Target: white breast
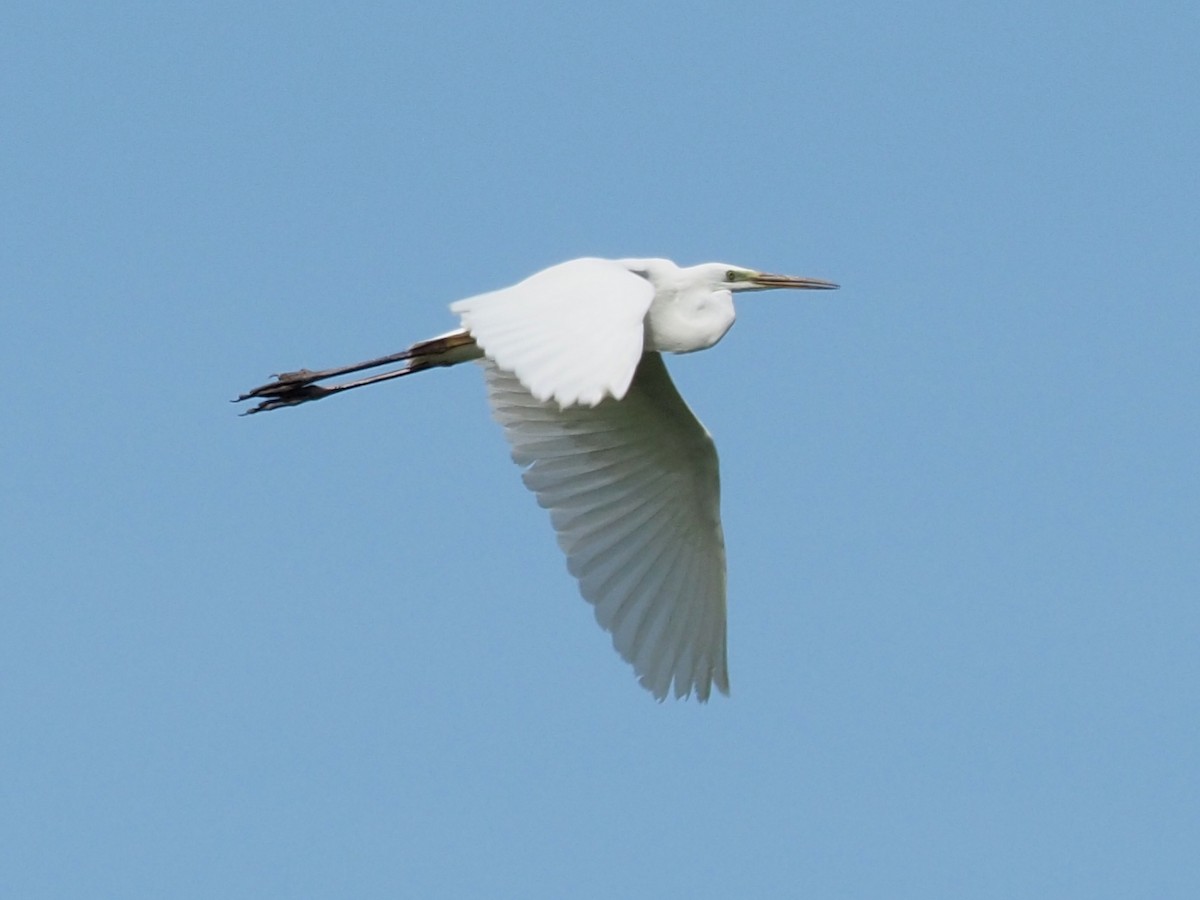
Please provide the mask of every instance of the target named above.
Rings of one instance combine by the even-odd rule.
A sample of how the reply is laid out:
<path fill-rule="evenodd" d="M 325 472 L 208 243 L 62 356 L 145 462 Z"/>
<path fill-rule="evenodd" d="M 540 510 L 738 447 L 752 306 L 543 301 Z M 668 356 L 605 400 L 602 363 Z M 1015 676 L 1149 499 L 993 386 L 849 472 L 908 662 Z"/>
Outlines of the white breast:
<path fill-rule="evenodd" d="M 645 349 L 677 353 L 683 353 L 706 349 L 716 344 L 734 323 L 735 315 L 731 292 L 727 290 L 714 290 L 704 288 L 674 292 L 660 291 L 651 305 L 645 321 Z"/>

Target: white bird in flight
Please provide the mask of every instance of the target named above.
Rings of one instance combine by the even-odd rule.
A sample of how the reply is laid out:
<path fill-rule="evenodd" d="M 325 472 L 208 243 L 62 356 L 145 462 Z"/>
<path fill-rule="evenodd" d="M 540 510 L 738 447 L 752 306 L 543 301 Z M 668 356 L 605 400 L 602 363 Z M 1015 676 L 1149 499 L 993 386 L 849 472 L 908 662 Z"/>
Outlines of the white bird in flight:
<path fill-rule="evenodd" d="M 719 514 L 719 473 L 715 443 L 674 387 L 660 353 L 686 353 L 713 347 L 735 322 L 732 293 L 774 289 L 834 289 L 838 285 L 818 279 L 769 274 L 718 262 L 681 268 L 669 260 L 583 258 L 552 266 L 508 288 L 453 302 L 462 327 L 388 356 L 334 369 L 286 373 L 236 399 L 261 399 L 247 414 L 294 405 L 436 367 L 481 360 L 493 414 L 503 427 L 526 485 L 549 512 L 570 571 L 620 655 L 632 665 L 641 684 L 659 700 L 693 694 L 706 702 L 714 685 L 728 695 L 725 549 Z M 399 368 L 339 384 L 321 385 L 326 379 L 398 363 Z"/>

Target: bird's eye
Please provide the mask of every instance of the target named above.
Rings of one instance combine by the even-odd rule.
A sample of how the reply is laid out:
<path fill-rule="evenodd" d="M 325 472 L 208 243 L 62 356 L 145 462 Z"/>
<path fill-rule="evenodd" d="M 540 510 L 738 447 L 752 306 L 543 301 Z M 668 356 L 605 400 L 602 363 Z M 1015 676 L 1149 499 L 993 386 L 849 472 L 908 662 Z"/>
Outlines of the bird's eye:
<path fill-rule="evenodd" d="M 739 273 L 735 270 L 731 269 L 727 271 L 725 276 L 727 282 L 736 282 L 739 278 Z"/>

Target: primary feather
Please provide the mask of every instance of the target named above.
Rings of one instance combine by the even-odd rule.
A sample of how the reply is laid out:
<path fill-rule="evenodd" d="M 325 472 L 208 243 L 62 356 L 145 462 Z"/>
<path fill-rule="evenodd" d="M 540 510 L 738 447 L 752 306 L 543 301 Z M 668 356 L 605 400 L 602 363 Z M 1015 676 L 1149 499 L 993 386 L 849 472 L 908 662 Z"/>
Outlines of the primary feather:
<path fill-rule="evenodd" d="M 615 649 L 633 666 L 640 682 L 661 700 L 671 693 L 707 700 L 713 684 L 727 694 L 724 540 L 720 523 L 718 462 L 714 442 L 675 389 L 659 353 L 645 353 L 623 398 L 608 397 L 593 407 L 566 407 L 534 396 L 519 378 L 492 360 L 484 360 L 490 403 L 512 447 L 514 461 L 524 468 L 523 479 L 550 514 L 569 567 L 602 627 L 611 633 Z"/>

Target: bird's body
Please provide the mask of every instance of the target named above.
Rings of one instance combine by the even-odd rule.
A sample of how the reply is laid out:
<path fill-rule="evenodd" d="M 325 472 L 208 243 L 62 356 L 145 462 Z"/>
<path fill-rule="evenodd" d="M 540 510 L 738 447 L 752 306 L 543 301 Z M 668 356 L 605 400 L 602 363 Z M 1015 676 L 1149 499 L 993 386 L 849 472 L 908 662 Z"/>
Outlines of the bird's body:
<path fill-rule="evenodd" d="M 719 515 L 719 476 L 714 442 L 677 393 L 659 354 L 703 350 L 717 343 L 734 323 L 733 291 L 779 288 L 833 288 L 827 281 L 771 275 L 718 263 L 682 268 L 665 259 L 584 259 L 554 265 L 511 287 L 456 302 L 451 307 L 463 326 L 394 355 L 338 369 L 290 373 L 237 399 L 264 398 L 250 413 L 296 404 L 434 367 L 482 359 L 493 413 L 504 428 L 526 483 L 550 513 L 569 568 L 621 655 L 633 665 L 641 683 L 661 699 L 671 693 L 707 700 L 713 685 L 728 693 L 725 641 L 725 553 Z M 319 380 L 399 362 L 402 368 L 326 388 Z"/>

